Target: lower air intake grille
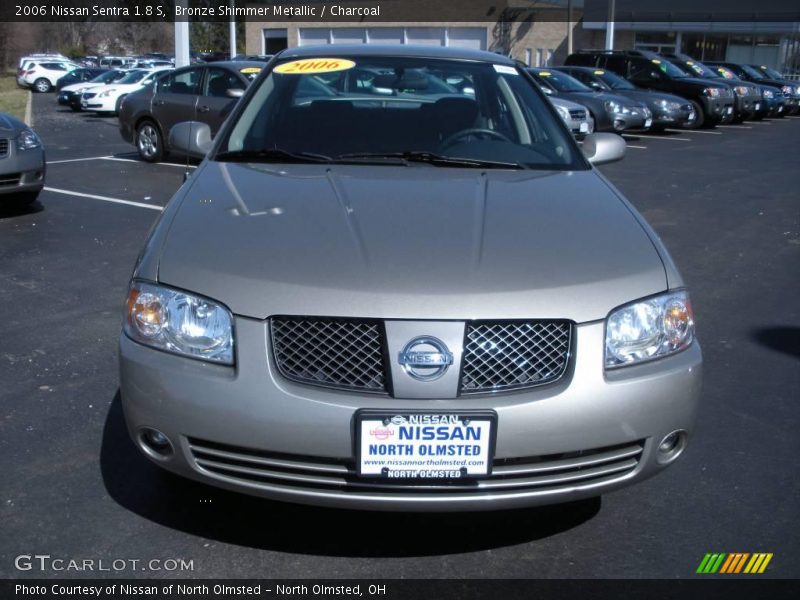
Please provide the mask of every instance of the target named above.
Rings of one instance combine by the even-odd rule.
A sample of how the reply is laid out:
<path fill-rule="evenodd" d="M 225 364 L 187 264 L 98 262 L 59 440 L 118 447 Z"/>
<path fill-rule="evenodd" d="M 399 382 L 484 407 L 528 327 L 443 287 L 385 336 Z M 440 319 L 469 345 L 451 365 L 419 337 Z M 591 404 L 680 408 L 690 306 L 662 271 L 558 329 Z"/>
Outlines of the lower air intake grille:
<path fill-rule="evenodd" d="M 476 322 L 467 322 L 461 383 L 461 394 L 481 393 L 536 386 L 556 381 L 565 373 L 568 363 L 572 333 L 570 323 L 566 321 L 496 322 Z"/>
<path fill-rule="evenodd" d="M 383 354 L 383 327 L 379 321 L 326 319 L 295 317 L 272 317 L 271 328 L 275 360 L 280 373 L 288 379 L 303 383 L 330 387 L 381 393 L 387 393 Z"/>

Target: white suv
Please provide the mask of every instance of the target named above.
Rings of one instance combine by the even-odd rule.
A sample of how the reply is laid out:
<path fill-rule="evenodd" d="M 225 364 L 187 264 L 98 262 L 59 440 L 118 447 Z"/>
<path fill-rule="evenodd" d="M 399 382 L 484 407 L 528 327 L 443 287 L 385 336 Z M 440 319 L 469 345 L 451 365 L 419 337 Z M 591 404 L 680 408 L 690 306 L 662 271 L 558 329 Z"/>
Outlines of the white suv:
<path fill-rule="evenodd" d="M 57 80 L 71 71 L 80 66 L 69 61 L 45 59 L 30 62 L 24 65 L 19 77 L 22 84 L 30 87 L 37 92 L 48 92 L 55 88 Z"/>

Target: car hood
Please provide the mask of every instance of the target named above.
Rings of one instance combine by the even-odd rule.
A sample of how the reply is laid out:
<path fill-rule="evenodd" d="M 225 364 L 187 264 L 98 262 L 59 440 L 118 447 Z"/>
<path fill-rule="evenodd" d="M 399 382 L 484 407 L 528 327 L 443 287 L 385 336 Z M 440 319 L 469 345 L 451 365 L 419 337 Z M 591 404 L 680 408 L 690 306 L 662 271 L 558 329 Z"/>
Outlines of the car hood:
<path fill-rule="evenodd" d="M 638 102 L 624 96 L 609 92 L 599 91 L 577 91 L 563 93 L 566 97 L 577 102 L 584 103 L 590 103 L 594 105 L 601 105 L 607 101 L 613 101 L 625 106 L 638 105 Z"/>
<path fill-rule="evenodd" d="M 603 319 L 613 307 L 666 289 L 666 273 L 658 251 L 631 210 L 596 172 L 511 171 L 439 168 L 427 166 L 253 165 L 206 161 L 190 179 L 189 189 L 179 196 L 160 251 L 157 277 L 162 283 L 208 296 L 227 305 L 236 314 L 260 319 L 276 314 L 408 318 L 412 319 L 565 318 L 580 322 Z"/>
<path fill-rule="evenodd" d="M 26 128 L 24 123 L 12 116 L 4 113 L 0 113 L 0 136 L 15 136 L 16 133 Z"/>
<path fill-rule="evenodd" d="M 676 102 L 682 105 L 689 104 L 689 101 L 679 96 L 654 90 L 640 89 L 634 90 L 618 90 L 614 92 L 629 99 L 641 102 L 650 105 L 663 100 L 670 102 Z"/>
<path fill-rule="evenodd" d="M 99 83 L 95 82 L 95 83 L 82 82 L 68 85 L 61 88 L 61 92 L 75 92 L 89 89 L 104 86 L 108 84 Z"/>

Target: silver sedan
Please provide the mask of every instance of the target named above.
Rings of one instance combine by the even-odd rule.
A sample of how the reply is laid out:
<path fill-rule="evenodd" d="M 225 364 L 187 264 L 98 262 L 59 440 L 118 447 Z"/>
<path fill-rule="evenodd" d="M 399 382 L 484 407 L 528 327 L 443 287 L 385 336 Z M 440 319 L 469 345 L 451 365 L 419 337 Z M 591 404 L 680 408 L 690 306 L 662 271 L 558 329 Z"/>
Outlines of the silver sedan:
<path fill-rule="evenodd" d="M 31 203 L 36 199 L 45 182 L 45 162 L 42 142 L 33 130 L 20 120 L 8 114 L 0 113 L 0 204 L 11 202 L 19 204 Z"/>
<path fill-rule="evenodd" d="M 144 456 L 173 473 L 225 488 L 285 501 L 361 509 L 447 511 L 523 507 L 595 496 L 659 474 L 682 454 L 691 436 L 700 393 L 702 360 L 688 290 L 667 251 L 641 215 L 592 165 L 622 158 L 626 143 L 615 134 L 590 134 L 579 147 L 541 91 L 512 61 L 493 53 L 429 47 L 334 46 L 287 49 L 252 84 L 213 142 L 207 124 L 180 123 L 170 132 L 170 147 L 207 157 L 169 203 L 145 245 L 131 280 L 120 344 L 122 402 L 129 433 Z M 463 90 L 430 85 L 433 77 L 447 81 L 457 76 L 470 82 Z"/>

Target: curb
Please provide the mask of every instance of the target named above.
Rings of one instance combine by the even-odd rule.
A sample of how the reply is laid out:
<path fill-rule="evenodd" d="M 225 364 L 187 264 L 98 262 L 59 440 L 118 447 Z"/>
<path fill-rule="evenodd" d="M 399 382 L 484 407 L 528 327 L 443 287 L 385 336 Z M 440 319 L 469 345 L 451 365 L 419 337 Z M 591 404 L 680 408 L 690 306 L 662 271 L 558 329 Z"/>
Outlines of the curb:
<path fill-rule="evenodd" d="M 29 90 L 27 93 L 27 100 L 26 104 L 24 120 L 25 124 L 32 128 L 32 124 L 33 126 L 32 119 L 32 92 Z"/>

